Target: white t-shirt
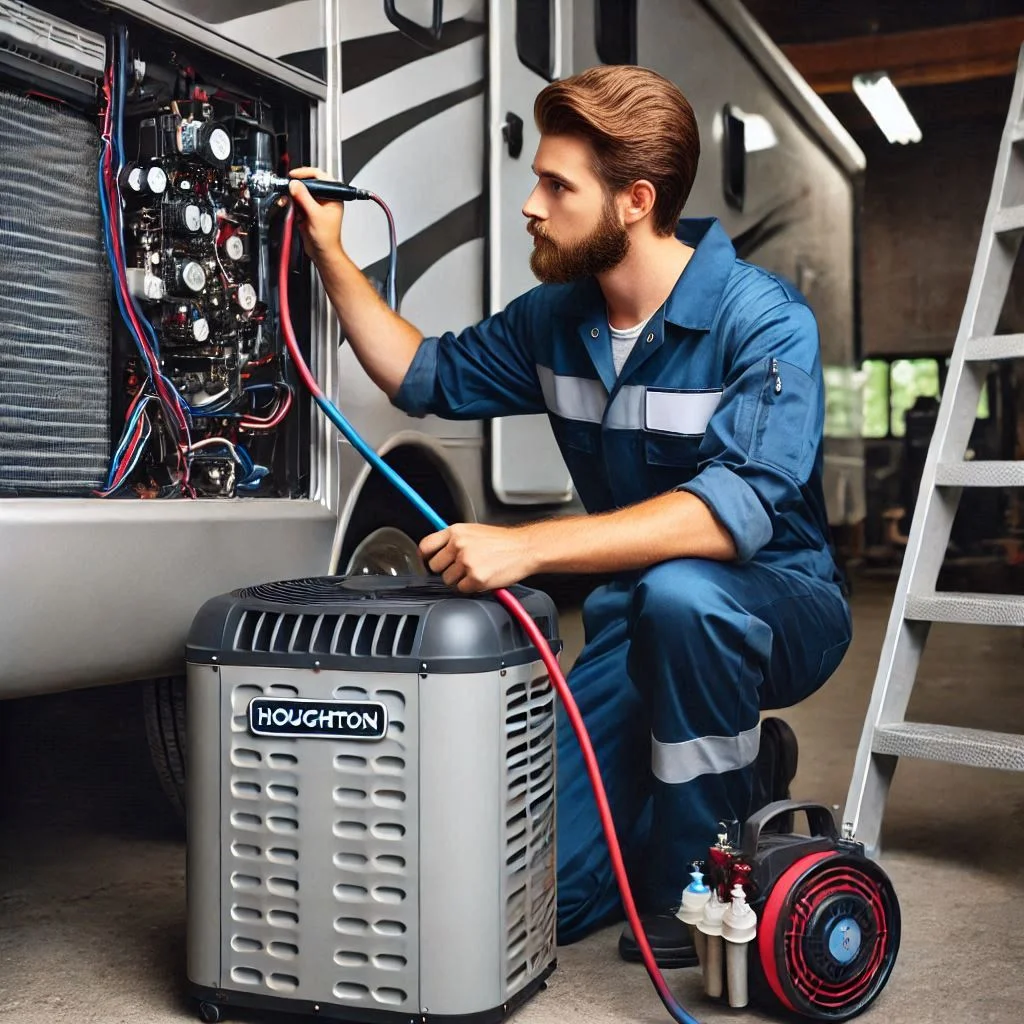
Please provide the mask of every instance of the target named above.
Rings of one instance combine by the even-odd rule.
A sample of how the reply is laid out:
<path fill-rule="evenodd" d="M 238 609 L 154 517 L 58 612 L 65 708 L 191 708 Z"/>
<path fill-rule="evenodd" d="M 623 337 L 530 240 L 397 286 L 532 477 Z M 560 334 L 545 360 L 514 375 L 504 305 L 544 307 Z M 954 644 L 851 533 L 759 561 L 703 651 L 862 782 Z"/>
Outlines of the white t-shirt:
<path fill-rule="evenodd" d="M 620 330 L 613 327 L 609 324 L 611 339 L 613 361 L 616 377 L 620 374 L 627 359 L 646 323 L 646 320 L 631 328 Z"/>

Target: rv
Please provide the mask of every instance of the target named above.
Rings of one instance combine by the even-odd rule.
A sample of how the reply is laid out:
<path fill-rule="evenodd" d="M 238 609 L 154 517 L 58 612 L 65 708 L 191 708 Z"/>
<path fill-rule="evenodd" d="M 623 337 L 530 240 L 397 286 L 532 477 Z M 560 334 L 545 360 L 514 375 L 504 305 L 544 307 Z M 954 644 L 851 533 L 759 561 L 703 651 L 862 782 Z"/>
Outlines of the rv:
<path fill-rule="evenodd" d="M 173 800 L 183 798 L 183 641 L 196 610 L 212 595 L 261 582 L 331 573 L 421 571 L 415 544 L 428 526 L 336 435 L 303 392 L 280 343 L 276 268 L 283 219 L 276 199 L 258 195 L 254 176 L 308 163 L 385 198 L 398 226 L 396 297 L 402 314 L 428 334 L 472 324 L 532 286 L 521 205 L 532 187 L 533 99 L 545 83 L 596 63 L 640 63 L 676 80 L 695 107 L 702 137 L 702 164 L 687 212 L 719 217 L 743 257 L 789 277 L 812 303 L 821 328 L 823 363 L 841 373 L 856 357 L 856 224 L 861 152 L 742 7 L 734 0 L 108 0 L 89 5 L 5 0 L 0 7 L 0 245 L 4 296 L 0 304 L 0 698 L 146 679 L 148 725 L 158 769 Z M 507 522 L 578 509 L 572 486 L 544 416 L 472 423 L 408 418 L 390 405 L 358 367 L 297 245 L 288 275 L 292 315 L 313 370 L 359 431 L 447 520 Z M 344 232 L 347 249 L 384 292 L 389 264 L 388 222 L 376 204 L 348 204 Z M 847 522 L 863 488 L 856 440 L 837 438 L 829 447 L 827 487 L 836 523 Z"/>

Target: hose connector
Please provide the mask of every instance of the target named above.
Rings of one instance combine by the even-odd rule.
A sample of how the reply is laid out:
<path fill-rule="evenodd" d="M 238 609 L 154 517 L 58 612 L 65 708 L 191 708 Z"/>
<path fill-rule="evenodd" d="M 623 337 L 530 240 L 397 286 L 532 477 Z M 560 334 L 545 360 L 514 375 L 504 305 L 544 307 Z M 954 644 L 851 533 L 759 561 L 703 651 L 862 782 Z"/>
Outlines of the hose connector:
<path fill-rule="evenodd" d="M 314 198 L 327 201 L 341 201 L 370 200 L 374 198 L 371 192 L 342 182 L 315 178 L 296 179 L 277 176 L 266 170 L 258 170 L 249 175 L 249 187 L 252 194 L 260 199 L 276 195 L 288 195 L 291 181 L 298 180 L 302 182 Z"/>

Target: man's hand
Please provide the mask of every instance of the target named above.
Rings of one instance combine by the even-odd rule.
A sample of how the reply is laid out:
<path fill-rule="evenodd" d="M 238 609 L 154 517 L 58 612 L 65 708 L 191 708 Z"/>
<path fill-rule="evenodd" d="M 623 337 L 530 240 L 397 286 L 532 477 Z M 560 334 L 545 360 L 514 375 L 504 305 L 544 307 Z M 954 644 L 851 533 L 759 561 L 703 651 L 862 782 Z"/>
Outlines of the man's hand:
<path fill-rule="evenodd" d="M 445 583 L 464 593 L 490 591 L 511 585 L 536 572 L 535 559 L 528 529 L 524 527 L 498 527 L 464 522 L 430 535 L 421 541 L 419 549 L 430 570 L 441 575 Z"/>
<path fill-rule="evenodd" d="M 324 257 L 341 254 L 342 248 L 340 239 L 344 208 L 343 203 L 332 201 L 320 202 L 314 198 L 299 180 L 292 180 L 289 190 L 297 209 L 297 221 L 307 256 L 318 264 Z M 290 175 L 293 179 L 314 178 L 327 180 L 329 176 L 319 168 L 301 167 L 291 170 Z"/>

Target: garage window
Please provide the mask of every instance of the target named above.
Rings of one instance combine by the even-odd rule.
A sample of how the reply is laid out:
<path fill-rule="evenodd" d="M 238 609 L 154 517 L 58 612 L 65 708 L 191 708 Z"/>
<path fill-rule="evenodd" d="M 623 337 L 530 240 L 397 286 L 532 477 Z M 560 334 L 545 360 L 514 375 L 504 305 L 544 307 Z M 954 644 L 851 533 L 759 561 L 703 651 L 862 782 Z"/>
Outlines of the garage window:
<path fill-rule="evenodd" d="M 949 359 L 941 361 L 936 358 L 896 358 L 892 359 L 867 359 L 861 364 L 862 434 L 863 438 L 903 438 L 906 432 L 905 420 L 907 411 L 912 408 L 919 397 L 940 399 Z M 982 388 L 976 419 L 984 420 L 990 417 L 989 389 L 987 385 Z"/>

